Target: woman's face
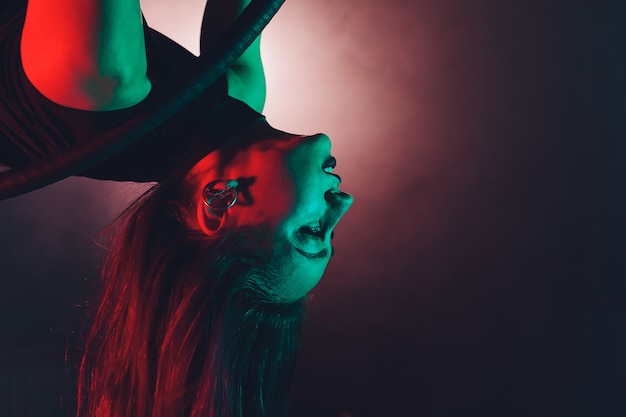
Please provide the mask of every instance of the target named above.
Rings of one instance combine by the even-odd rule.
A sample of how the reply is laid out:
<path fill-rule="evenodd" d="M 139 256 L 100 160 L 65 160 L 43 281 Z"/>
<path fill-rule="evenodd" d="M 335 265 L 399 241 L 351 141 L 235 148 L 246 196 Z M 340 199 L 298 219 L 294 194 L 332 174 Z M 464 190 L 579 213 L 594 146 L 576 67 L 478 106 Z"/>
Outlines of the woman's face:
<path fill-rule="evenodd" d="M 335 161 L 331 154 L 331 141 L 325 134 L 306 137 L 291 135 L 273 129 L 264 131 L 266 138 L 235 152 L 234 156 L 222 151 L 214 152 L 196 166 L 206 163 L 214 168 L 206 170 L 199 192 L 198 219 L 205 233 L 210 234 L 214 228 L 268 225 L 275 233 L 276 247 L 272 265 L 285 280 L 277 284 L 276 292 L 281 299 L 288 302 L 304 297 L 320 280 L 333 252 L 331 242 L 334 228 L 353 202 L 353 197 L 339 190 L 341 180 L 333 171 Z M 239 183 L 238 190 L 239 198 L 236 204 L 224 213 L 218 224 L 214 218 L 211 224 L 212 213 L 207 212 L 201 197 L 201 192 L 205 184 L 216 179 L 236 179 Z"/>

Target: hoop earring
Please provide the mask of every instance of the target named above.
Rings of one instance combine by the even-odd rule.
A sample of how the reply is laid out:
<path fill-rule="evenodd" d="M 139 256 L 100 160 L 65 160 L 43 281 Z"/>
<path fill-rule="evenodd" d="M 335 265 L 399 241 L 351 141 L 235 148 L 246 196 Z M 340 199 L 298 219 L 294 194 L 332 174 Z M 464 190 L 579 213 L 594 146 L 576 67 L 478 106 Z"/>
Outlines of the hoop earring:
<path fill-rule="evenodd" d="M 239 185 L 238 180 L 216 180 L 207 184 L 203 190 L 203 201 L 207 209 L 212 213 L 218 215 L 232 207 L 237 202 L 238 196 L 237 186 Z"/>

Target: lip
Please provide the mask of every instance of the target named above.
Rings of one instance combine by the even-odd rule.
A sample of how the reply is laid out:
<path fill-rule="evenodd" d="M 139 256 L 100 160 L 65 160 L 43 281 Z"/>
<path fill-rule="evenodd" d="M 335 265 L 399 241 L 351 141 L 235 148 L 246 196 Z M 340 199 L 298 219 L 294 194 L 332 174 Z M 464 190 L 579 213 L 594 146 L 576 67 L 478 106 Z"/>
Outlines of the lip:
<path fill-rule="evenodd" d="M 326 160 L 322 166 L 323 170 L 327 168 L 335 168 L 337 164 L 337 161 L 335 157 L 331 156 L 329 156 Z M 333 176 L 338 179 L 339 183 L 343 182 L 342 181 L 341 177 L 334 173 L 325 172 L 328 174 Z"/>
<path fill-rule="evenodd" d="M 335 168 L 337 163 L 336 158 L 332 156 L 329 156 L 324 163 L 322 167 L 323 169 L 328 168 Z"/>

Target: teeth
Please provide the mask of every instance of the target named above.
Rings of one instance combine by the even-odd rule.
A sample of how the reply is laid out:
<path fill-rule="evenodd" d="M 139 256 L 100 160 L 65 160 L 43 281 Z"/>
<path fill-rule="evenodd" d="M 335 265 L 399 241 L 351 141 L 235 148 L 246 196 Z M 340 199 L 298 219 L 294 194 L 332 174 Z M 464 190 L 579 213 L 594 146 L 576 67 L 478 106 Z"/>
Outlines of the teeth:
<path fill-rule="evenodd" d="M 327 173 L 332 173 L 333 171 L 333 167 L 325 167 L 324 170 Z"/>

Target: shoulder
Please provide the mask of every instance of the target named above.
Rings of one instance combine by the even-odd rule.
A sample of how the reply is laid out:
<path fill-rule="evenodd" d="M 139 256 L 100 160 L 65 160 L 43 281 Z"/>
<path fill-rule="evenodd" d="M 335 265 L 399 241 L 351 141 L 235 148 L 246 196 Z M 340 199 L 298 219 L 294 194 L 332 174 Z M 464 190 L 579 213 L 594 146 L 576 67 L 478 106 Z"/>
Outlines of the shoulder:
<path fill-rule="evenodd" d="M 260 36 L 253 43 L 235 63 L 226 71 L 226 75 L 228 87 L 228 95 L 239 100 L 244 102 L 257 112 L 261 113 L 265 104 L 266 94 L 266 84 L 263 66 L 260 53 Z"/>
<path fill-rule="evenodd" d="M 266 90 L 265 79 L 263 73 L 246 67 L 232 67 L 227 70 L 226 75 L 228 90 L 228 95 L 245 103 L 257 112 L 261 113 L 264 107 L 266 95 Z"/>

